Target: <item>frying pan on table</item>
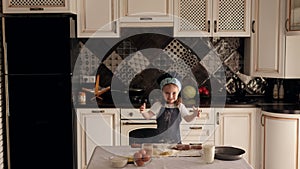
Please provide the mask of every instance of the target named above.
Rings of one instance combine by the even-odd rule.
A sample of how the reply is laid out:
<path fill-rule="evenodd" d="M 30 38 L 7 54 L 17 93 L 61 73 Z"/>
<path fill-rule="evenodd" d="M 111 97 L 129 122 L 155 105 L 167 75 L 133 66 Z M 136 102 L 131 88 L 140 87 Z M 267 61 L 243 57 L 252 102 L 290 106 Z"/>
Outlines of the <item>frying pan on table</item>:
<path fill-rule="evenodd" d="M 241 159 L 243 156 L 244 153 L 245 155 L 245 150 L 235 147 L 229 146 L 228 146 L 216 146 L 215 149 L 215 158 L 221 160 L 227 160 L 229 161 Z"/>

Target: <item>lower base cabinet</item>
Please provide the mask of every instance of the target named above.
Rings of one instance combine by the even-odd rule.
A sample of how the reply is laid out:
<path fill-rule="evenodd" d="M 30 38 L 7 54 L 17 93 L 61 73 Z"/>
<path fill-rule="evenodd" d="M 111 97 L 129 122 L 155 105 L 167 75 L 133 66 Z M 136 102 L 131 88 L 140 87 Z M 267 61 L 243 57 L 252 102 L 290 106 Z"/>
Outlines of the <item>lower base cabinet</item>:
<path fill-rule="evenodd" d="M 77 161 L 78 169 L 85 169 L 91 157 L 93 151 L 96 146 L 113 146 L 120 145 L 120 113 L 119 109 L 77 109 Z"/>
<path fill-rule="evenodd" d="M 196 117 L 193 121 L 189 122 L 185 122 L 183 119 L 180 126 L 182 144 L 198 144 L 209 143 L 214 144 L 214 131 L 215 127 L 214 123 L 215 117 L 213 108 L 201 108 L 201 115 L 200 117 Z M 192 114 L 193 110 L 192 108 L 188 108 L 188 109 Z"/>
<path fill-rule="evenodd" d="M 243 156 L 249 163 L 255 169 L 257 169 L 256 155 L 257 151 L 257 147 L 256 128 L 257 125 L 256 120 L 257 119 L 256 115 L 257 109 L 255 108 L 215 108 L 216 118 L 215 142 L 215 146 L 232 146 L 244 149 L 247 152 Z"/>
<path fill-rule="evenodd" d="M 270 112 L 262 111 L 262 120 L 261 124 L 262 128 L 262 169 L 284 169 L 282 168 L 291 169 L 299 169 L 299 126 L 299 115 L 293 115 L 274 113 Z"/>

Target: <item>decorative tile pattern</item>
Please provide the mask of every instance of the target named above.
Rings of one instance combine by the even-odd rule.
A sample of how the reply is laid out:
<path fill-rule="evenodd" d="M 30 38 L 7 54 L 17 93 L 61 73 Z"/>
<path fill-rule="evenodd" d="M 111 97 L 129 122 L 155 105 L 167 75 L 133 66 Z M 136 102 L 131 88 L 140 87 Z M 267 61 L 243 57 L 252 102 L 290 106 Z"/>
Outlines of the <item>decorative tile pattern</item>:
<path fill-rule="evenodd" d="M 150 63 L 148 59 L 139 51 L 135 53 L 131 56 L 130 55 L 128 60 L 127 61 L 128 56 L 126 59 L 128 65 L 133 69 L 135 74 L 137 74 L 144 70 Z"/>
<path fill-rule="evenodd" d="M 95 75 L 100 63 L 100 62 L 99 58 L 81 43 L 81 47 L 80 52 L 78 57 L 79 61 L 80 69 L 80 74 L 82 75 L 86 75 L 90 76 L 91 75 Z"/>
<path fill-rule="evenodd" d="M 120 55 L 123 59 L 125 58 L 131 54 L 135 52 L 137 52 L 137 48 L 134 46 L 133 42 L 132 42 L 129 40 L 123 40 L 116 49 L 116 51 L 115 49 L 116 53 Z"/>
<path fill-rule="evenodd" d="M 241 55 L 236 51 L 235 51 L 224 61 L 225 65 L 227 65 L 230 70 L 234 72 L 238 72 L 241 68 L 240 65 L 240 61 Z"/>
<path fill-rule="evenodd" d="M 117 68 L 114 74 L 115 74 L 116 77 L 121 80 L 124 85 L 129 86 L 130 83 L 136 74 L 133 68 L 128 65 L 126 61 L 123 61 Z"/>
<path fill-rule="evenodd" d="M 168 55 L 170 58 L 170 60 L 174 60 L 174 64 L 172 64 L 168 70 L 168 72 L 175 72 L 178 74 L 179 78 L 184 78 L 187 74 L 191 72 L 191 69 L 195 66 L 196 66 L 199 61 L 197 57 L 197 56 L 194 55 L 191 50 L 186 48 L 182 43 L 175 39 L 174 39 L 163 49 Z"/>
<path fill-rule="evenodd" d="M 119 54 L 117 54 L 114 50 L 103 62 L 103 63 L 107 68 L 111 70 L 111 72 L 115 72 L 116 69 L 122 61 L 123 60 Z"/>
<path fill-rule="evenodd" d="M 187 52 L 187 49 L 177 40 L 175 39 L 171 41 L 163 50 L 167 52 L 167 53 L 170 57 L 177 56 L 173 59 L 177 59 L 177 57 L 179 57 L 183 55 Z"/>
<path fill-rule="evenodd" d="M 191 72 L 191 71 L 190 67 L 186 64 L 185 64 L 183 60 L 181 62 L 179 61 L 174 63 L 167 71 L 168 72 L 175 72 L 177 74 L 177 78 L 180 80 L 181 80 Z"/>
<path fill-rule="evenodd" d="M 180 55 L 179 58 L 180 58 L 188 65 L 190 69 L 193 69 L 197 64 L 200 60 L 198 58 L 195 54 L 194 55 L 190 49 L 188 49 L 186 53 L 184 55 Z"/>
<path fill-rule="evenodd" d="M 200 62 L 200 63 L 207 71 L 210 75 L 215 73 L 222 66 L 222 62 L 219 57 L 214 51 L 210 51 Z"/>
<path fill-rule="evenodd" d="M 160 53 L 158 56 L 151 60 L 151 63 L 155 69 L 156 67 L 157 69 L 166 71 L 168 69 L 173 65 L 175 61 L 165 53 Z"/>

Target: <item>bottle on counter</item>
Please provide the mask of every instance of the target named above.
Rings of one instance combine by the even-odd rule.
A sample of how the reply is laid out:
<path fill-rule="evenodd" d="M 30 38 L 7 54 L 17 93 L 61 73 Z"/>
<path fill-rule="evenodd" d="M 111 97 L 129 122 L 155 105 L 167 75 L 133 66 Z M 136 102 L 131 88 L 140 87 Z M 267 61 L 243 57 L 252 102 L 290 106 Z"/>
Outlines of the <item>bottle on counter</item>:
<path fill-rule="evenodd" d="M 284 99 L 284 90 L 283 81 L 282 79 L 279 89 L 279 99 Z"/>
<path fill-rule="evenodd" d="M 273 89 L 273 99 L 278 99 L 278 85 L 279 84 L 275 83 Z"/>

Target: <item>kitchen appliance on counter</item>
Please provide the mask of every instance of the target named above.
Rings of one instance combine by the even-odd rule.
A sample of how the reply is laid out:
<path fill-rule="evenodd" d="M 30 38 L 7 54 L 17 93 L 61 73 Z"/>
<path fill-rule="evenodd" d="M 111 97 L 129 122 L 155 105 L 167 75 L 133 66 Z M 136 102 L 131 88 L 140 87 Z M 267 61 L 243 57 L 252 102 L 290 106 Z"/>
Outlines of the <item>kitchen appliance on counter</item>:
<path fill-rule="evenodd" d="M 6 111 L 7 153 L 8 168 L 58 168 L 71 169 L 75 168 L 74 134 L 74 112 L 72 107 L 71 80 L 72 75 L 71 56 L 71 33 L 70 28 L 73 26 L 72 17 L 67 15 L 55 16 L 28 16 L 6 16 L 3 18 L 4 24 L 3 30 L 4 34 L 3 39 L 4 48 L 5 78 Z"/>

